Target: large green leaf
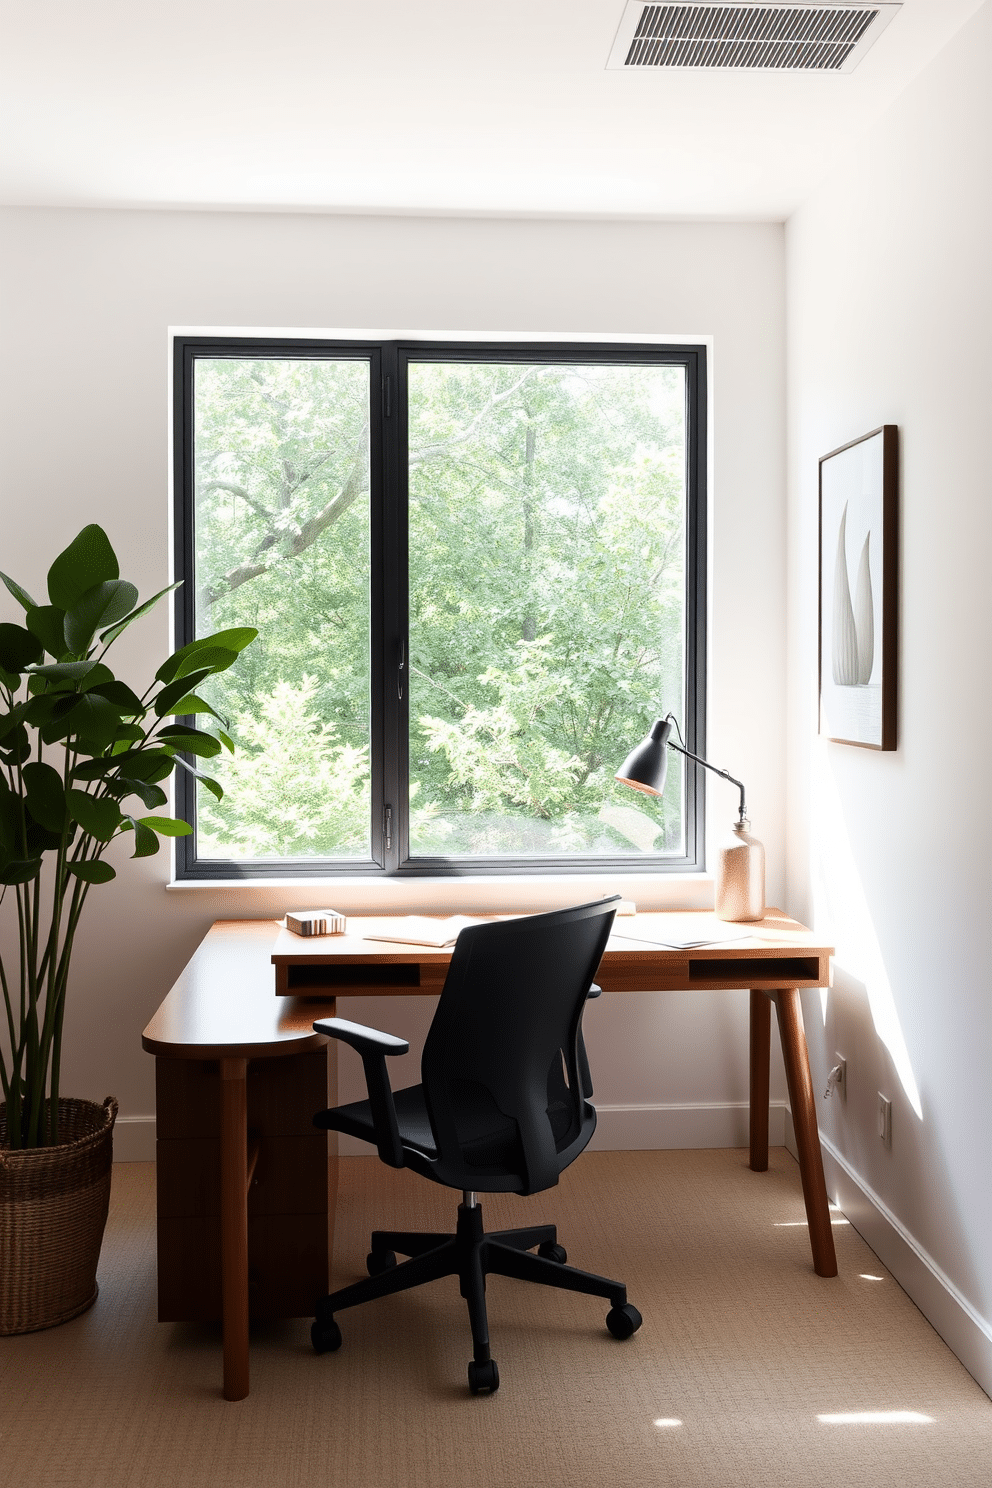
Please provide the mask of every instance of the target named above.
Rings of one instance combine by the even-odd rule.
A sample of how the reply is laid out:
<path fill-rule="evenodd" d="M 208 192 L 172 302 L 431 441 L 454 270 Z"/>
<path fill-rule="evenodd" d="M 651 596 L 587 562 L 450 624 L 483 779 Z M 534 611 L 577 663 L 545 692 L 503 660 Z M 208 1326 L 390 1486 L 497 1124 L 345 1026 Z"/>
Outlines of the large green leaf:
<path fill-rule="evenodd" d="M 206 758 L 212 758 L 220 752 L 222 746 L 214 736 L 197 729 L 181 725 L 170 725 L 160 730 L 156 738 L 171 748 L 180 750 Z"/>
<path fill-rule="evenodd" d="M 201 675 L 205 668 L 208 674 L 227 670 L 237 659 L 238 653 L 233 649 L 217 646 L 203 648 L 185 659 L 178 667 L 176 677 L 184 679 Z"/>
<path fill-rule="evenodd" d="M 81 752 L 92 754 L 101 753 L 113 740 L 120 723 L 120 711 L 106 699 L 98 695 L 84 694 L 79 699 L 77 706 L 72 710 L 70 736 L 75 739 Z"/>
<path fill-rule="evenodd" d="M 5 573 L 0 572 L 0 578 L 14 597 L 26 611 L 35 606 L 35 602 L 25 589 Z"/>
<path fill-rule="evenodd" d="M 66 794 L 66 805 L 71 816 L 87 833 L 101 841 L 109 841 L 119 827 L 122 815 L 116 801 L 109 797 L 97 798 L 72 787 Z"/>
<path fill-rule="evenodd" d="M 131 611 L 138 596 L 137 588 L 129 582 L 117 579 L 102 582 L 87 590 L 67 613 L 65 619 L 65 637 L 71 651 L 78 655 L 84 654 L 88 649 L 97 630 L 121 620 Z"/>
<path fill-rule="evenodd" d="M 133 622 L 147 613 L 165 596 L 181 586 L 183 581 L 179 580 L 162 590 L 150 599 L 139 606 L 117 623 L 101 633 L 100 640 L 107 648 Z"/>
<path fill-rule="evenodd" d="M 27 806 L 35 822 L 52 832 L 61 834 L 65 823 L 66 811 L 65 796 L 62 779 L 57 770 L 47 763 L 35 761 L 23 766 L 22 775 L 25 786 L 25 797 Z"/>
<path fill-rule="evenodd" d="M 227 652 L 233 652 L 235 656 L 256 638 L 258 631 L 250 626 L 226 630 L 191 642 L 168 658 L 156 672 L 156 679 L 166 684 L 179 675 L 186 675 L 200 664 L 195 658 L 197 652 L 218 649 Z M 223 666 L 216 666 L 211 663 L 211 670 L 224 670 Z"/>
<path fill-rule="evenodd" d="M 26 728 L 23 723 L 8 735 L 0 749 L 0 756 L 10 765 L 15 767 L 30 758 L 32 751 L 32 743 Z"/>
<path fill-rule="evenodd" d="M 129 686 L 116 679 L 100 682 L 91 687 L 87 677 L 85 691 L 94 692 L 105 698 L 121 710 L 125 716 L 134 717 L 144 716 L 145 708 L 141 701 Z"/>
<path fill-rule="evenodd" d="M 78 763 L 73 769 L 72 778 L 77 781 L 90 781 L 110 777 L 114 775 L 122 762 L 131 756 L 123 756 L 113 757 L 103 756 Z M 130 755 L 136 755 L 138 751 L 132 751 Z"/>
<path fill-rule="evenodd" d="M 37 730 L 50 721 L 60 706 L 64 712 L 67 701 L 66 693 L 60 692 L 46 692 L 42 694 L 30 696 L 27 701 L 18 706 L 24 710 L 24 721 Z M 74 693 L 70 700 L 75 701 Z"/>
<path fill-rule="evenodd" d="M 131 795 L 137 795 L 146 807 L 150 809 L 157 806 L 166 805 L 168 798 L 166 794 L 159 786 L 142 781 L 129 778 L 122 778 L 114 782 L 109 782 L 107 788 L 113 790 L 114 794 L 120 798 L 124 798 Z"/>
<path fill-rule="evenodd" d="M 138 819 L 141 824 L 162 835 L 173 837 L 180 837 L 192 834 L 192 826 L 186 821 L 179 819 L 150 815 Z"/>
<path fill-rule="evenodd" d="M 27 882 L 35 878 L 42 868 L 42 858 L 36 858 L 29 860 L 9 860 L 0 869 L 0 883 L 11 885 Z"/>
<path fill-rule="evenodd" d="M 116 872 L 109 864 L 101 860 L 90 860 L 77 863 L 70 863 L 66 865 L 68 871 L 87 883 L 95 884 L 106 883 L 116 878 Z"/>
<path fill-rule="evenodd" d="M 177 757 L 160 748 L 128 750 L 119 755 L 108 756 L 83 762 L 74 767 L 73 779 L 84 781 L 105 778 L 122 770 L 130 777 L 147 782 L 152 782 L 166 778 L 172 772 Z"/>
<path fill-rule="evenodd" d="M 25 839 L 26 857 L 33 858 L 39 856 L 46 852 L 59 850 L 63 841 L 63 834 L 61 830 L 53 831 L 35 822 L 32 818 L 28 815 Z"/>
<path fill-rule="evenodd" d="M 162 710 L 162 716 L 167 715 L 179 717 L 192 716 L 203 713 L 209 714 L 222 723 L 227 722 L 211 705 L 194 693 L 185 693 L 172 705 Z M 187 679 L 180 679 L 185 687 Z"/>
<path fill-rule="evenodd" d="M 131 772 L 148 783 L 155 783 L 166 779 L 173 771 L 179 756 L 175 756 L 163 751 L 158 753 L 150 765 L 144 766 L 138 772 L 131 766 Z"/>
<path fill-rule="evenodd" d="M 37 700 L 26 700 L 16 705 L 11 711 L 0 716 L 0 740 L 2 740 L 23 722 L 30 719 L 31 710 L 36 706 Z"/>
<path fill-rule="evenodd" d="M 37 711 L 37 717 L 33 716 L 28 720 L 40 729 L 42 740 L 47 744 L 56 743 L 74 732 L 73 715 L 81 700 L 77 693 L 33 699 L 33 706 Z M 48 711 L 47 722 L 44 715 L 46 707 Z"/>
<path fill-rule="evenodd" d="M 116 730 L 111 749 L 111 755 L 123 753 L 135 744 L 140 743 L 144 738 L 144 732 L 140 726 L 136 724 L 121 723 Z"/>
<path fill-rule="evenodd" d="M 48 573 L 48 590 L 51 603 L 67 611 L 71 610 L 88 590 L 99 584 L 119 579 L 119 567 L 116 555 L 104 531 L 97 524 L 90 524 L 83 529 L 66 549 L 56 559 Z"/>
<path fill-rule="evenodd" d="M 96 671 L 101 681 L 110 679 L 113 675 L 107 667 L 92 659 L 62 662 L 32 666 L 32 675 L 58 682 L 58 681 L 78 682 Z"/>
<path fill-rule="evenodd" d="M 150 856 L 159 852 L 160 848 L 159 838 L 153 830 L 142 821 L 131 818 L 135 833 L 135 849 L 132 855 L 133 858 L 140 858 Z"/>
<path fill-rule="evenodd" d="M 1 623 L 0 628 L 0 664 L 9 674 L 19 674 L 41 659 L 43 648 L 38 638 L 25 628 L 9 623 Z"/>
<path fill-rule="evenodd" d="M 155 713 L 160 717 L 175 711 L 172 705 L 179 700 L 188 692 L 194 691 L 196 686 L 210 674 L 210 668 L 204 668 L 182 677 L 163 687 L 154 700 Z"/>
<path fill-rule="evenodd" d="M 65 638 L 65 612 L 59 607 L 49 605 L 32 607 L 26 614 L 25 621 L 28 628 L 43 644 L 45 651 L 59 662 L 73 650 Z"/>
<path fill-rule="evenodd" d="M 213 794 L 219 802 L 223 799 L 224 791 L 217 781 L 197 770 L 178 754 L 175 758 L 175 764 L 180 766 L 201 783 Z"/>

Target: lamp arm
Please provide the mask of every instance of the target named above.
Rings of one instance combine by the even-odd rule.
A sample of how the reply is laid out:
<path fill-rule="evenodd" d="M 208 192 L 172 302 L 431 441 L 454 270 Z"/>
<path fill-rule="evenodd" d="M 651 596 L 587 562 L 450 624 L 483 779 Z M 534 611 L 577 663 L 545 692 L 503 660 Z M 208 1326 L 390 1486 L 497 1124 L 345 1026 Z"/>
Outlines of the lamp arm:
<path fill-rule="evenodd" d="M 668 747 L 677 751 L 737 786 L 740 792 L 739 820 L 742 824 L 746 819 L 745 787 L 743 783 L 734 777 L 727 771 L 714 766 L 699 756 L 687 750 L 684 746 L 675 743 L 669 738 Z"/>

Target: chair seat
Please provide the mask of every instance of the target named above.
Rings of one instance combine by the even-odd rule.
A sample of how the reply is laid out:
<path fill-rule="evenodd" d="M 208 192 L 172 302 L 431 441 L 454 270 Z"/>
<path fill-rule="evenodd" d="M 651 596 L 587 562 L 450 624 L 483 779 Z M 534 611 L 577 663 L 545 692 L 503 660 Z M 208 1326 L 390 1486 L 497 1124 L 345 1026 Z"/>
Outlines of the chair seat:
<path fill-rule="evenodd" d="M 395 1091 L 393 1095 L 401 1141 L 405 1148 L 410 1148 L 433 1161 L 437 1155 L 422 1084 Z M 376 1137 L 370 1100 L 361 1100 L 329 1109 L 314 1118 L 314 1124 L 327 1129 L 338 1130 L 376 1146 Z"/>
<path fill-rule="evenodd" d="M 522 1154 L 515 1121 L 501 1112 L 484 1086 L 471 1081 L 453 1081 L 451 1088 L 452 1104 L 464 1163 L 482 1178 L 488 1174 L 514 1172 L 521 1168 Z M 429 1118 L 423 1084 L 393 1092 L 401 1144 L 406 1149 L 435 1163 L 439 1158 Z M 370 1101 L 364 1099 L 328 1110 L 317 1119 L 319 1125 L 338 1130 L 375 1145 L 376 1136 Z M 561 1125 L 563 1136 L 568 1125 L 568 1112 L 549 1109 L 552 1125 Z"/>

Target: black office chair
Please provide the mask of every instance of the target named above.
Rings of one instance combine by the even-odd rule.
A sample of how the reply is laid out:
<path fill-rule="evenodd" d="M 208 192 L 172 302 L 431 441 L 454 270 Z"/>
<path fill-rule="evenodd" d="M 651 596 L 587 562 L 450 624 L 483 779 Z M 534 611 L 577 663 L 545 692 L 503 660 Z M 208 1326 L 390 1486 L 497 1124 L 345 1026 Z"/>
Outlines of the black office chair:
<path fill-rule="evenodd" d="M 608 940 L 618 897 L 559 911 L 469 927 L 460 932 L 422 1057 L 421 1084 L 392 1092 L 384 1057 L 408 1052 L 408 1042 L 337 1018 L 315 1022 L 314 1029 L 350 1044 L 363 1058 L 369 1099 L 327 1110 L 314 1118 L 315 1125 L 344 1132 L 374 1144 L 382 1161 L 462 1191 L 455 1234 L 372 1232 L 367 1278 L 318 1301 L 311 1337 L 317 1354 L 340 1348 L 341 1334 L 334 1315 L 342 1309 L 449 1275 L 457 1275 L 468 1308 L 475 1353 L 467 1371 L 472 1394 L 495 1392 L 499 1384 L 498 1368 L 490 1353 L 485 1296 L 485 1275 L 495 1273 L 610 1299 L 607 1327 L 615 1338 L 628 1339 L 641 1325 L 641 1315 L 627 1300 L 624 1284 L 568 1266 L 553 1225 L 485 1234 L 476 1191 L 533 1194 L 556 1185 L 560 1174 L 587 1146 L 597 1123 L 580 1023 L 587 996 L 600 994 L 591 983 Z M 397 1266 L 396 1251 L 411 1258 Z"/>

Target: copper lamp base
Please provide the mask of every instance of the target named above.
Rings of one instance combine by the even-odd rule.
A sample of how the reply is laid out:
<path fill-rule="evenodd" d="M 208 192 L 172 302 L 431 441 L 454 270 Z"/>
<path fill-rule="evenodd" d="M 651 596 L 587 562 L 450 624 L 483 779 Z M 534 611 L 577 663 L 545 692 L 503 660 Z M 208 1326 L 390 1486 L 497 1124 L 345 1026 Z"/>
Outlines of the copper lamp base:
<path fill-rule="evenodd" d="M 763 845 L 748 832 L 749 822 L 745 820 L 733 826 L 731 835 L 720 845 L 716 875 L 715 910 L 717 917 L 729 921 L 749 922 L 762 919 L 765 912 L 765 855 Z"/>

